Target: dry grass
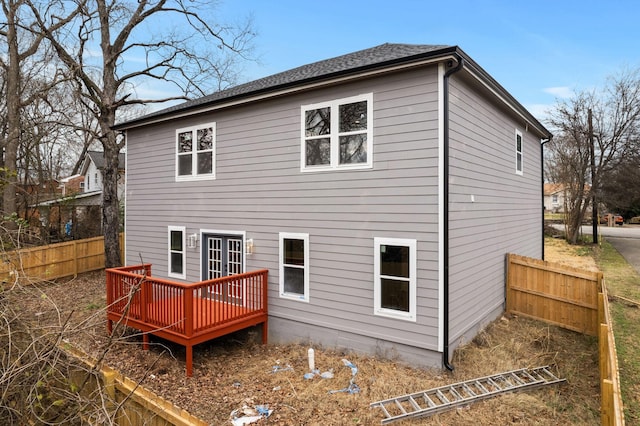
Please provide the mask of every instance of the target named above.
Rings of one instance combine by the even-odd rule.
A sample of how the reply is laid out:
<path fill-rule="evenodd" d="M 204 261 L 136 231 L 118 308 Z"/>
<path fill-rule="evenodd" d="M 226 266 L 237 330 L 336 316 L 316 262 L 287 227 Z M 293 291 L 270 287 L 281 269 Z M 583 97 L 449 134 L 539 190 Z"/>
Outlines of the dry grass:
<path fill-rule="evenodd" d="M 302 376 L 308 372 L 307 345 L 259 345 L 254 331 L 241 332 L 197 346 L 194 351 L 194 377 L 186 378 L 184 372 L 184 348 L 155 338 L 149 352 L 141 349 L 141 340 L 131 329 L 108 353 L 106 362 L 191 413 L 214 425 L 229 424 L 231 411 L 266 403 L 274 413 L 260 424 L 283 425 L 376 425 L 383 418 L 379 410 L 368 408 L 371 402 L 509 370 L 547 365 L 559 376 L 567 379 L 567 383 L 516 394 L 507 394 L 425 419 L 398 421 L 397 425 L 506 425 L 510 424 L 543 425 L 574 425 L 599 424 L 599 399 L 597 349 L 595 339 L 528 319 L 503 317 L 491 324 L 472 341 L 455 352 L 453 362 L 456 370 L 451 373 L 436 369 L 418 369 L 393 361 L 337 351 L 330 348 L 315 347 L 316 366 L 322 372 L 333 370 L 334 379 L 315 378 L 307 380 Z M 63 317 L 71 313 L 71 322 L 88 321 L 86 327 L 68 339 L 94 356 L 103 349 L 106 339 L 104 312 L 104 274 L 96 273 L 42 287 L 47 296 L 14 294 L 16 302 L 40 322 L 58 315 L 49 311 L 54 300 Z M 556 254 L 574 266 L 586 264 L 586 256 L 550 247 L 546 251 L 548 260 L 555 260 Z M 359 368 L 354 382 L 360 387 L 360 393 L 330 392 L 348 387 L 352 371 L 341 362 L 344 357 Z M 275 366 L 282 367 L 283 371 L 273 372 Z"/>

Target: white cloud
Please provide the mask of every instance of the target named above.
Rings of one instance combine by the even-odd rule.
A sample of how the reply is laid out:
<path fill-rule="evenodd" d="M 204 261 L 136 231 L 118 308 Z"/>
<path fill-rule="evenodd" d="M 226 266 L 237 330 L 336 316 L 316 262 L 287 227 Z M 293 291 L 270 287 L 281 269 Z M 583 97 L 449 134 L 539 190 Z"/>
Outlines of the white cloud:
<path fill-rule="evenodd" d="M 569 87 L 565 86 L 561 86 L 557 87 L 551 87 L 543 89 L 544 92 L 551 94 L 557 97 L 558 98 L 570 98 L 574 93 L 573 89 Z"/>
<path fill-rule="evenodd" d="M 543 121 L 548 118 L 553 107 L 553 104 L 529 104 L 525 106 L 529 112 L 536 118 L 540 121 Z"/>

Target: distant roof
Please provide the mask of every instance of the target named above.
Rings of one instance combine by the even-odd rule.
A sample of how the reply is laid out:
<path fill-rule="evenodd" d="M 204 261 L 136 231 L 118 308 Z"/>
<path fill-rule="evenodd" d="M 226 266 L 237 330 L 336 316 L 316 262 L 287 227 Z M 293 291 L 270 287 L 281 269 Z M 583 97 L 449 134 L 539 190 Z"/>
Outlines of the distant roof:
<path fill-rule="evenodd" d="M 498 83 L 457 46 L 417 44 L 400 44 L 386 43 L 378 46 L 305 65 L 286 71 L 243 84 L 142 116 L 132 120 L 116 124 L 113 129 L 121 130 L 135 127 L 175 116 L 183 115 L 220 104 L 275 92 L 317 82 L 377 69 L 383 69 L 394 65 L 409 64 L 429 59 L 445 58 L 454 55 L 465 59 L 465 67 L 476 73 L 513 105 L 516 110 L 523 115 L 544 134 L 550 139 L 551 133 Z"/>
<path fill-rule="evenodd" d="M 95 164 L 98 169 L 103 169 L 105 164 L 104 152 L 100 151 L 87 151 L 86 158 L 90 158 L 93 163 Z M 118 157 L 119 163 L 119 169 L 124 169 L 125 163 L 125 154 L 120 152 Z"/>
<path fill-rule="evenodd" d="M 566 191 L 568 190 L 567 185 L 566 185 L 562 183 L 545 183 L 544 186 L 544 195 L 551 195 Z M 588 184 L 584 184 L 584 189 L 585 191 L 589 191 L 592 187 Z"/>
<path fill-rule="evenodd" d="M 556 194 L 554 193 L 562 192 L 566 189 L 565 188 L 564 184 L 552 183 L 545 183 L 544 186 L 544 194 L 547 195 Z"/>
<path fill-rule="evenodd" d="M 71 201 L 79 200 L 96 197 L 102 197 L 102 190 L 97 190 L 95 191 L 87 192 L 75 194 L 70 196 L 66 196 L 52 200 L 41 202 L 32 206 L 35 207 L 42 207 L 55 205 L 63 203 L 67 203 Z"/>
<path fill-rule="evenodd" d="M 71 181 L 72 180 L 79 178 L 85 178 L 80 174 L 76 174 L 67 177 L 60 180 L 61 183 L 67 183 Z"/>

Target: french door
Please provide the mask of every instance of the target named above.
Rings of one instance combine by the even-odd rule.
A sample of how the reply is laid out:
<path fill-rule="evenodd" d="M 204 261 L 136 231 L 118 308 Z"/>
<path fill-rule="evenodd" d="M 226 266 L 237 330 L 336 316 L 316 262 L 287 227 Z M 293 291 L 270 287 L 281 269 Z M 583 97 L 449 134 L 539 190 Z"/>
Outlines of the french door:
<path fill-rule="evenodd" d="M 208 280 L 243 273 L 244 269 L 243 259 L 244 257 L 243 249 L 244 245 L 243 237 L 238 235 L 203 234 L 202 241 L 203 258 L 202 267 L 202 274 L 203 280 Z M 228 283 L 221 287 L 217 287 L 210 292 L 212 297 L 220 298 L 225 301 L 238 303 L 242 301 L 243 297 L 242 292 L 242 286 L 238 283 Z"/>

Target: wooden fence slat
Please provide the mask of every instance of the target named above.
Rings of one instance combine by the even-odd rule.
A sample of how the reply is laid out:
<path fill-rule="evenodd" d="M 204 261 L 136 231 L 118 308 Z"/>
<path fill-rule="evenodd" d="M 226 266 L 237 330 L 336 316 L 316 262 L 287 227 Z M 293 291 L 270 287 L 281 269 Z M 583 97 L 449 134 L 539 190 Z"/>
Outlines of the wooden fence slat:
<path fill-rule="evenodd" d="M 27 282 L 37 282 L 77 275 L 81 273 L 102 269 L 105 267 L 104 245 L 104 237 L 101 236 L 82 240 L 77 240 L 30 248 L 16 250 L 2 254 L 0 258 L 0 282 L 12 282 L 17 279 L 21 279 Z M 122 260 L 124 264 L 124 235 L 120 233 L 120 244 L 122 255 Z"/>
<path fill-rule="evenodd" d="M 559 326 L 596 336 L 598 332 L 597 314 L 598 310 L 597 296 L 598 290 L 598 273 L 580 271 L 574 268 L 563 269 L 563 265 L 523 257 L 518 255 L 508 254 L 508 267 L 509 273 L 507 287 L 507 299 L 512 301 L 508 311 L 522 315 L 541 319 Z"/>
<path fill-rule="evenodd" d="M 107 398 L 105 402 L 108 409 L 113 410 L 121 403 L 118 413 L 110 412 L 115 415 L 115 424 L 119 426 L 130 426 L 138 424 L 168 426 L 207 426 L 208 424 L 185 410 L 178 407 L 137 383 L 108 367 L 104 366 L 99 370 L 99 379 L 96 383 L 91 380 L 90 384 L 93 388 L 90 393 L 95 395 L 98 387 L 102 387 Z M 92 370 L 96 364 L 96 360 L 74 347 L 67 345 L 61 349 L 69 355 L 79 360 L 85 367 L 78 370 L 75 380 L 82 382 L 88 371 Z"/>
<path fill-rule="evenodd" d="M 601 394 L 601 425 L 606 426 L 621 426 L 625 424 L 621 395 L 617 357 L 608 303 L 607 292 L 602 273 L 584 271 L 562 265 L 524 257 L 508 253 L 506 271 L 507 289 L 506 300 L 507 312 L 541 320 L 550 324 L 591 335 L 598 336 L 598 346 Z"/>

